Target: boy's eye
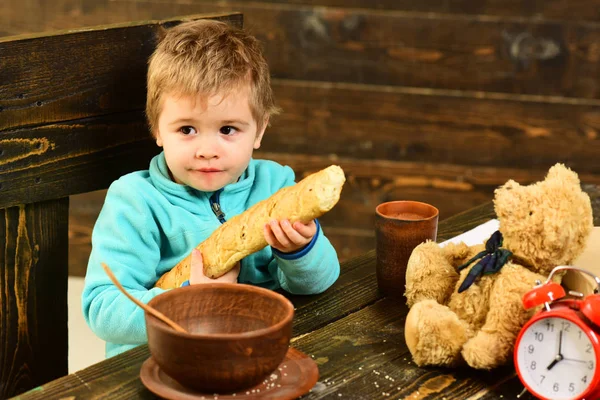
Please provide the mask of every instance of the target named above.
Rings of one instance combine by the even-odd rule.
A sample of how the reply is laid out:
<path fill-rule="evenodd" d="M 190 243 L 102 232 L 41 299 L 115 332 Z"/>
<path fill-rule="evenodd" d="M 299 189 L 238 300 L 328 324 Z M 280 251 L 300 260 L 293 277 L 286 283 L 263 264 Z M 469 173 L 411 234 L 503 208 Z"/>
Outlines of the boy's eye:
<path fill-rule="evenodd" d="M 184 126 L 180 128 L 179 131 L 185 135 L 191 135 L 196 133 L 196 130 L 191 126 Z"/>
<path fill-rule="evenodd" d="M 224 126 L 220 128 L 220 133 L 224 134 L 225 135 L 229 135 L 235 132 L 236 130 L 236 128 L 231 126 Z"/>

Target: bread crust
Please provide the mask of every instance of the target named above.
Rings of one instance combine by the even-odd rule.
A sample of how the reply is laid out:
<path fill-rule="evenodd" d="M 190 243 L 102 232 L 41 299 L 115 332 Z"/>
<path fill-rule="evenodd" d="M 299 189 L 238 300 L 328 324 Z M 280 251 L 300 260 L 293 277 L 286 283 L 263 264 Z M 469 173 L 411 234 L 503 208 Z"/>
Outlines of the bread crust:
<path fill-rule="evenodd" d="M 269 198 L 259 202 L 244 212 L 232 218 L 224 223 L 203 242 L 196 247 L 202 253 L 204 268 L 204 274 L 211 278 L 218 278 L 230 270 L 243 258 L 265 247 L 267 243 L 264 237 L 263 228 L 269 221 L 287 219 L 292 223 L 299 221 L 306 223 L 321 216 L 333 208 L 338 201 L 345 179 L 343 170 L 339 166 L 333 165 L 308 176 L 294 185 L 280 189 Z M 180 287 L 183 282 L 189 279 L 190 271 L 191 253 L 168 272 L 162 275 L 155 286 L 165 289 Z"/>

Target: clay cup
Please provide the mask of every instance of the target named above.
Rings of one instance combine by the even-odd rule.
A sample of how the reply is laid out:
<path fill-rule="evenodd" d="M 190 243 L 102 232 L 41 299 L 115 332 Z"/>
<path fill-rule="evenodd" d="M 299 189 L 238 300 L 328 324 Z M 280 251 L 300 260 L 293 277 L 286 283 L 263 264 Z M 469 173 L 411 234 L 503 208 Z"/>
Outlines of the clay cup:
<path fill-rule="evenodd" d="M 387 296 L 400 297 L 404 294 L 406 281 L 405 277 L 408 260 L 414 248 L 427 240 L 436 241 L 439 212 L 437 208 L 425 203 L 414 201 L 392 201 L 379 204 L 376 208 L 376 273 L 379 290 Z"/>

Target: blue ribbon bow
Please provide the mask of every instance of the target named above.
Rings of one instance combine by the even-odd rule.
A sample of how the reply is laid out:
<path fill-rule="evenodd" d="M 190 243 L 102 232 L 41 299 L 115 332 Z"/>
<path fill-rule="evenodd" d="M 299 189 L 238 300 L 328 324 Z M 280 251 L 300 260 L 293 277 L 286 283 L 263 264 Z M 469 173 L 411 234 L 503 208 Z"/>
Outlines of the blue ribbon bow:
<path fill-rule="evenodd" d="M 498 272 L 507 262 L 513 253 L 506 249 L 502 249 L 503 237 L 500 231 L 495 231 L 487 241 L 485 247 L 487 248 L 473 257 L 464 264 L 458 267 L 459 271 L 467 267 L 473 262 L 481 258 L 471 269 L 457 291 L 460 293 L 466 290 L 481 276 Z"/>

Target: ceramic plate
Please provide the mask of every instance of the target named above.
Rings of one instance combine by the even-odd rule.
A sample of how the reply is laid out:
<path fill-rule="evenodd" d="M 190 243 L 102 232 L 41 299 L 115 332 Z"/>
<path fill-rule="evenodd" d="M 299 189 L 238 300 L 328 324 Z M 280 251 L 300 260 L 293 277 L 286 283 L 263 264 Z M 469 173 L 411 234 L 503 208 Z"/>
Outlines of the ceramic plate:
<path fill-rule="evenodd" d="M 274 372 L 262 383 L 251 388 L 234 393 L 224 393 L 220 394 L 208 393 L 201 393 L 185 387 L 181 385 L 161 370 L 151 356 L 143 364 L 140 371 L 140 377 L 143 384 L 153 393 L 166 399 L 175 400 L 206 400 L 221 399 L 221 400 L 250 398 L 257 399 L 275 399 L 279 400 L 294 399 L 308 392 L 316 383 L 318 379 L 318 366 L 310 357 L 294 348 L 290 347 L 284 360 Z"/>

